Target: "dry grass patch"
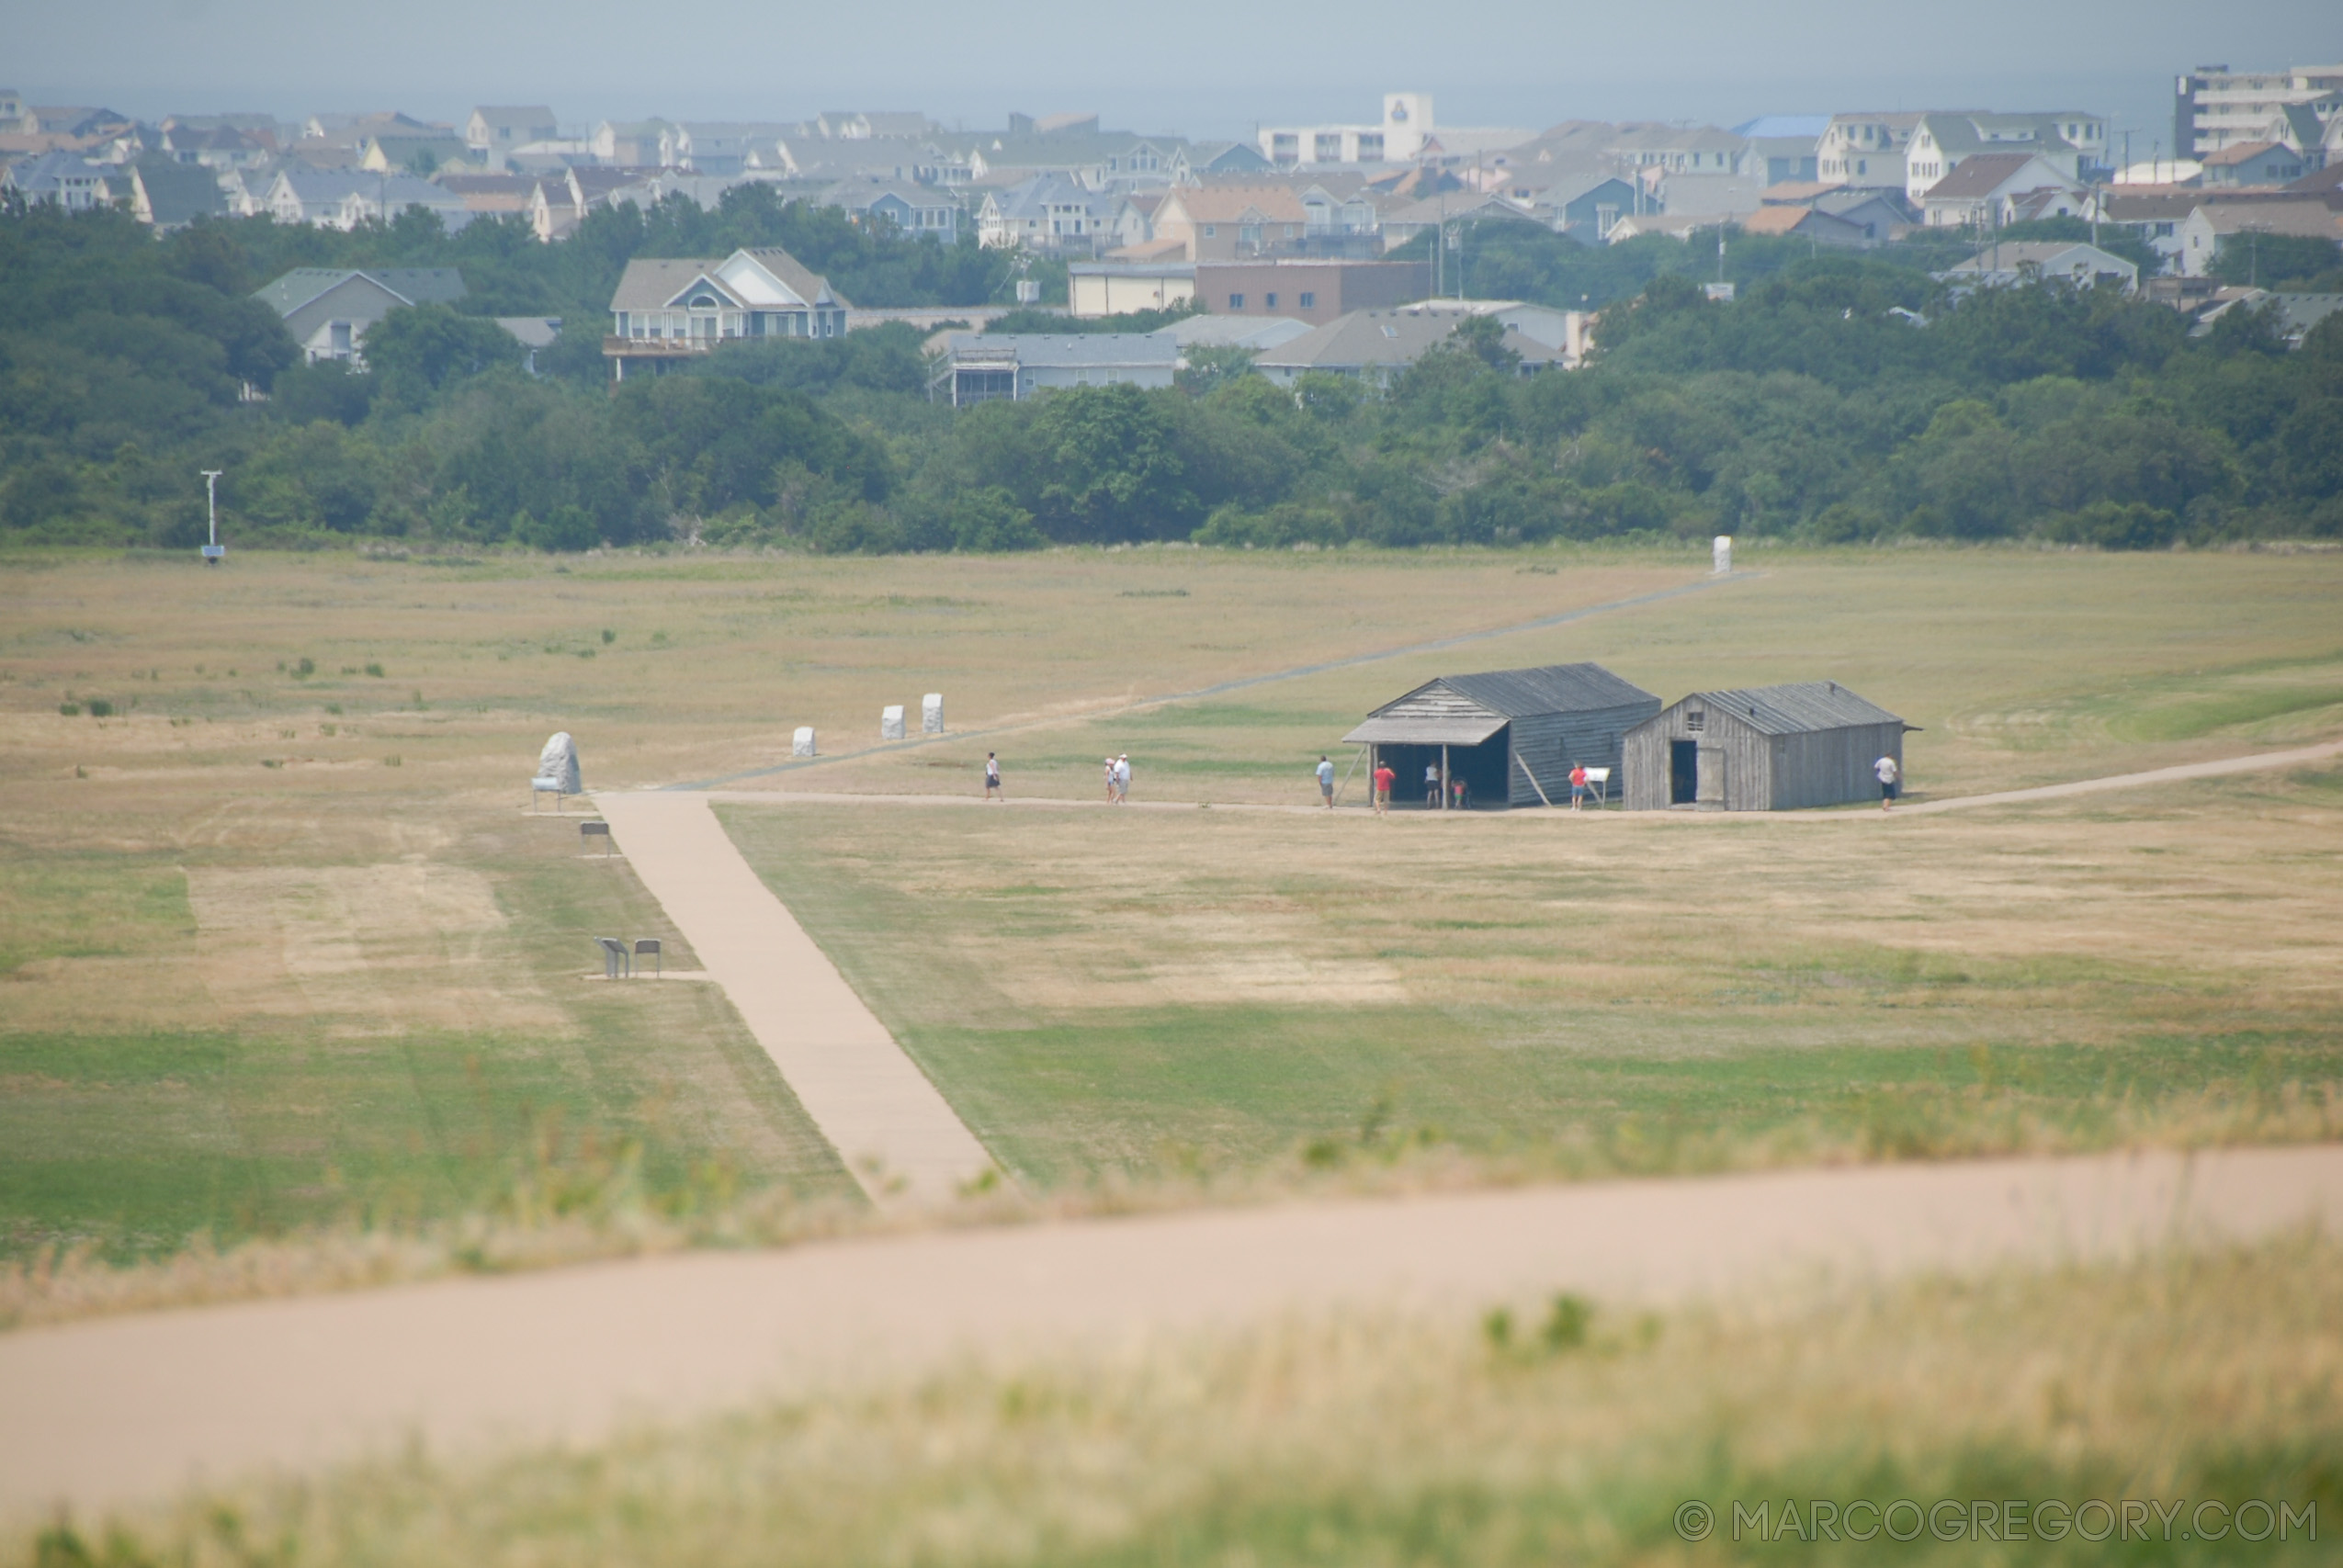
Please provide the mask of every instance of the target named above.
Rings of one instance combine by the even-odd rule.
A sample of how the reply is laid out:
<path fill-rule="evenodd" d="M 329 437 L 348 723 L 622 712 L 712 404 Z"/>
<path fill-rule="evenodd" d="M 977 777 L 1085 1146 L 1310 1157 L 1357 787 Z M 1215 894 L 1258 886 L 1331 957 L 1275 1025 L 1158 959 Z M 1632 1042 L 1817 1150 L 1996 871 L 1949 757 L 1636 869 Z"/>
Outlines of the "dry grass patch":
<path fill-rule="evenodd" d="M 1153 1342 L 1105 1358 L 973 1367 L 956 1376 L 484 1464 L 455 1464 L 421 1452 L 304 1484 L 221 1492 L 111 1526 L 112 1562 L 355 1562 L 868 1563 L 1700 1563 L 1777 1554 L 1853 1563 L 1891 1550 L 1930 1562 L 2096 1562 L 2118 1552 L 2079 1538 L 1868 1545 L 1805 1531 L 1815 1502 L 2007 1501 L 2214 1501 L 2222 1523 L 2250 1499 L 2312 1515 L 2328 1536 L 2343 1502 L 2343 1348 L 2332 1329 L 2343 1264 L 2333 1246 L 2297 1241 L 2215 1258 L 2158 1257 L 2119 1267 L 1908 1284 L 1851 1297 L 1780 1297 L 1652 1315 L 1579 1300 L 1494 1303 L 1485 1323 L 1372 1318 L 1295 1322 L 1245 1335 Z M 2152 1530 L 2122 1553 L 2182 1563 L 2326 1560 L 2297 1521 L 2283 1544 L 2256 1511 L 2273 1539 L 2258 1548 Z M 110 1529 L 90 1523 L 18 1538 L 11 1561 L 68 1562 Z M 1730 1539 L 1733 1503 L 1767 1506 L 1772 1540 Z M 1716 1510 L 1716 1534 L 1694 1546 L 1673 1525 L 1688 1499 Z M 1800 1529 L 1781 1531 L 1783 1501 L 1797 1503 Z"/>

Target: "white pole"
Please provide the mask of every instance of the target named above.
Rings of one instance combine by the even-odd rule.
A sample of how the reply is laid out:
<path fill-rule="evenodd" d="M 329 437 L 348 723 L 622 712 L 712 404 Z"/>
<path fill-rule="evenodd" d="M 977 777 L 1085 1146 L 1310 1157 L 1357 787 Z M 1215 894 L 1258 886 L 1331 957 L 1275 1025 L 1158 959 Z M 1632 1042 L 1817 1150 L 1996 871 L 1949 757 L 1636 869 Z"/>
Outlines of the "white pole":
<path fill-rule="evenodd" d="M 207 483 L 208 542 L 203 553 L 207 564 L 215 564 L 221 555 L 217 540 L 216 512 L 216 479 L 222 475 L 223 470 L 200 470 Z"/>

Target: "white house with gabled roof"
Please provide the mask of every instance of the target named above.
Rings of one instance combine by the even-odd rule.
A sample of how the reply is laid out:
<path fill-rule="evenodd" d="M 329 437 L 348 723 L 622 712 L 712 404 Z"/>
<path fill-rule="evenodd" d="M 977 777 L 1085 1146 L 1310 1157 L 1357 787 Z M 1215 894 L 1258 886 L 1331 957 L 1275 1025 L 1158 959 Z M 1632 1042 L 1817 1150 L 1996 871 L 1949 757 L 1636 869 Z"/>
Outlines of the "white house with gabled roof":
<path fill-rule="evenodd" d="M 629 367 L 656 374 L 731 340 L 841 337 L 846 330 L 850 302 L 780 248 L 741 249 L 722 259 L 635 259 L 628 263 L 611 302 L 612 328 L 603 351 L 612 363 L 614 381 L 623 380 Z"/>

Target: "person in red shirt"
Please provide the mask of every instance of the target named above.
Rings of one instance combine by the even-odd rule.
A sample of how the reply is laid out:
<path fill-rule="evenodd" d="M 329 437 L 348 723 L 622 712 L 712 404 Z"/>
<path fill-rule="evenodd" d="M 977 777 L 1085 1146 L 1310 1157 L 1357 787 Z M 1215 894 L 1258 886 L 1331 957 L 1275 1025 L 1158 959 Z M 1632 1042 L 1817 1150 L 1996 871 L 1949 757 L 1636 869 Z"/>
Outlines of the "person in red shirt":
<path fill-rule="evenodd" d="M 1375 808 L 1378 815 L 1387 814 L 1389 808 L 1390 792 L 1396 781 L 1396 773 L 1387 764 L 1379 761 L 1372 775 Z"/>
<path fill-rule="evenodd" d="M 1588 783 L 1587 770 L 1582 763 L 1575 763 L 1568 776 L 1571 788 L 1571 810 L 1576 811 L 1580 809 Z"/>

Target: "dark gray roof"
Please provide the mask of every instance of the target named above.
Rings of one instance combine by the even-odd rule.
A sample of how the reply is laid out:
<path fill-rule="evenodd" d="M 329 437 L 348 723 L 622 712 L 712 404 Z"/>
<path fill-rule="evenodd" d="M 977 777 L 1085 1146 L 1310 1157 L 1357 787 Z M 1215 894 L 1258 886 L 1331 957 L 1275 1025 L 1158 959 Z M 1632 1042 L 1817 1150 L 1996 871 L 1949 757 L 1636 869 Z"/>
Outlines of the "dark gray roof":
<path fill-rule="evenodd" d="M 1659 699 L 1592 662 L 1438 677 L 1375 710 L 1344 739 L 1348 743 L 1474 745 L 1484 741 L 1512 719 L 1566 712 L 1601 712 L 1633 706 L 1657 711 Z"/>
<path fill-rule="evenodd" d="M 1726 711 L 1765 735 L 1780 735 L 1889 724 L 1902 724 L 1904 720 L 1833 682 L 1809 682 L 1767 687 L 1694 693 L 1682 701 L 1703 700 L 1711 711 Z"/>
<path fill-rule="evenodd" d="M 1441 677 L 1439 681 L 1493 711 L 1512 717 L 1571 711 L 1600 711 L 1659 699 L 1597 664 L 1588 662 Z"/>

